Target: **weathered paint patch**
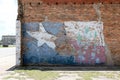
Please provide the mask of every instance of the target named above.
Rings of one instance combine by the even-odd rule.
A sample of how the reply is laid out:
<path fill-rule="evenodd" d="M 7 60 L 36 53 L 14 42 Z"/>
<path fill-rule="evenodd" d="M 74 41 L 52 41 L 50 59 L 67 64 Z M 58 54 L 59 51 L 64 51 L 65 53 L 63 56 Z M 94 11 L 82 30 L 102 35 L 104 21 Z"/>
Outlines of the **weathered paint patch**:
<path fill-rule="evenodd" d="M 105 52 L 104 47 L 100 46 L 86 46 L 89 48 L 87 49 L 84 48 L 86 47 L 84 46 L 83 45 L 78 52 L 76 57 L 75 55 L 75 59 L 77 63 L 78 62 L 84 64 L 93 64 L 91 65 L 98 64 L 102 64 L 103 63 L 104 64 L 106 60 Z M 96 47 L 96 50 L 93 49 L 95 49 Z M 82 47 L 83 47 L 84 47 L 83 49 Z M 94 47 L 95 48 L 93 48 L 93 47 Z"/>
<path fill-rule="evenodd" d="M 65 29 L 67 31 L 67 35 L 70 37 L 72 38 L 70 39 L 75 39 L 76 41 L 76 38 L 79 43 L 85 45 L 83 44 L 91 45 L 92 44 L 100 46 L 98 45 L 103 46 L 104 46 L 104 41 L 103 34 L 102 30 L 103 32 L 103 23 L 93 22 L 95 21 L 91 22 L 79 22 L 71 21 L 69 22 L 64 22 L 65 26 L 66 26 Z"/>
<path fill-rule="evenodd" d="M 66 34 L 63 23 L 55 22 L 43 22 L 43 24 L 42 22 L 43 26 L 48 33 L 56 36 L 61 32 L 64 34 Z"/>
<path fill-rule="evenodd" d="M 21 26 L 24 26 L 22 27 L 23 29 L 22 30 L 30 31 L 34 32 L 39 30 L 39 23 L 37 22 L 34 22 L 30 23 L 25 23 Z"/>
<path fill-rule="evenodd" d="M 22 28 L 23 42 L 25 48 L 23 56 L 23 63 L 27 65 L 28 64 L 50 64 L 55 64 L 74 65 L 92 65 L 101 64 L 105 64 L 106 60 L 105 50 L 104 43 L 103 32 L 103 27 L 102 23 L 94 22 L 77 22 L 72 21 L 63 23 L 49 22 L 45 22 L 32 24 L 32 26 L 34 26 L 35 24 L 35 29 L 32 29 L 35 31 L 32 31 L 28 28 L 31 24 L 32 23 L 23 24 L 23 26 L 21 26 L 26 28 Z"/>
<path fill-rule="evenodd" d="M 42 24 L 40 22 L 39 27 L 39 31 L 34 32 L 30 31 L 25 31 L 28 33 L 26 34 L 32 35 L 30 36 L 36 39 L 37 39 L 37 45 L 40 46 L 41 46 L 45 43 L 50 47 L 54 49 L 55 49 L 56 46 L 55 45 L 54 40 L 57 38 L 55 36 L 50 34 L 46 32 Z"/>
<path fill-rule="evenodd" d="M 20 66 L 20 64 L 21 60 L 20 62 L 21 56 L 20 54 L 21 50 L 21 26 L 19 25 L 21 25 L 20 21 L 17 21 L 16 24 L 16 66 Z"/>

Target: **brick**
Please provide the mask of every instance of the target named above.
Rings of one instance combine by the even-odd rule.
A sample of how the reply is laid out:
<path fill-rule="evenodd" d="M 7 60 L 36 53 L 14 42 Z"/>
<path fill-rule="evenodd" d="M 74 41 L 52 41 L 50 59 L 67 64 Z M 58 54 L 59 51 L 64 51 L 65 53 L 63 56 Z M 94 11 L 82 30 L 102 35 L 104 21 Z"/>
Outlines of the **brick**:
<path fill-rule="evenodd" d="M 92 4 L 73 4 L 74 3 L 73 1 L 75 1 L 77 3 L 81 3 L 82 0 L 44 0 L 19 0 L 19 13 L 18 17 L 21 21 L 22 22 L 40 22 L 45 21 L 45 17 L 47 16 L 49 21 L 56 22 L 73 21 L 95 21 L 97 20 L 97 16 Z M 120 12 L 119 7 L 120 9 L 120 4 L 102 4 L 100 9 L 101 11 L 102 20 L 104 23 L 104 34 L 106 43 L 107 43 L 112 54 L 115 65 L 120 65 L 120 45 L 117 44 L 120 44 Z M 101 2 L 103 1 L 105 3 L 120 3 L 120 1 L 118 0 L 100 0 Z M 83 1 L 86 3 L 92 3 L 88 0 Z M 23 8 L 22 10 L 20 1 L 22 1 L 22 4 Z M 56 2 L 54 1 L 56 1 L 61 4 L 56 4 Z M 91 1 L 95 1 L 97 0 L 89 0 Z M 52 1 L 53 4 L 50 4 L 51 1 Z M 65 4 L 66 2 L 67 1 L 67 4 Z M 47 4 L 48 2 L 49 4 Z M 72 4 L 71 3 L 72 1 Z"/>

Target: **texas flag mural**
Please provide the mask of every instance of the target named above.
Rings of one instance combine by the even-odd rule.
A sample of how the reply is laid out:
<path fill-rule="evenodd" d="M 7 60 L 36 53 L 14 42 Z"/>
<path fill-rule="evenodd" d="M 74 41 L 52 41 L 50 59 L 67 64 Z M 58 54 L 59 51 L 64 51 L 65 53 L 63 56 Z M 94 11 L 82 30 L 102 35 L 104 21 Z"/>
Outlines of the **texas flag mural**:
<path fill-rule="evenodd" d="M 104 38 L 103 31 L 103 23 L 101 22 L 92 21 L 88 22 L 74 21 L 69 21 L 65 22 L 38 22 L 26 23 L 22 24 L 22 32 L 23 40 L 22 38 L 23 46 L 23 63 L 27 65 L 35 64 L 40 65 L 44 64 L 61 65 L 97 65 L 101 64 L 105 65 L 106 61 L 106 54 Z"/>

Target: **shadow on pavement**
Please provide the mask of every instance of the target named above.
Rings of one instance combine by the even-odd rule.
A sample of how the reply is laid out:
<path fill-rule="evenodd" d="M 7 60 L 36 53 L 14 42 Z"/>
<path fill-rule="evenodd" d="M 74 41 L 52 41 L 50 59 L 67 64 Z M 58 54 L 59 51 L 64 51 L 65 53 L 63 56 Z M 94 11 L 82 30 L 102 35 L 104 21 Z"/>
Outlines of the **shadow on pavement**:
<path fill-rule="evenodd" d="M 21 70 L 35 70 L 48 71 L 120 71 L 120 66 L 86 66 L 88 67 L 84 66 L 14 66 L 7 70 L 8 71 Z"/>

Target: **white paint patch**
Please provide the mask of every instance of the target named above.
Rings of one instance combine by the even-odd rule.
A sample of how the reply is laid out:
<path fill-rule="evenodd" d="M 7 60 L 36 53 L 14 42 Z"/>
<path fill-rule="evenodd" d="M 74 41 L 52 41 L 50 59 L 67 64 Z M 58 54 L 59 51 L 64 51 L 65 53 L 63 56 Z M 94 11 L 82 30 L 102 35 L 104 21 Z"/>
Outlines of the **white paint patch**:
<path fill-rule="evenodd" d="M 54 49 L 55 49 L 56 45 L 55 46 L 54 40 L 57 38 L 55 36 L 47 33 L 44 28 L 42 24 L 43 23 L 39 23 L 39 31 L 34 32 L 30 31 L 28 31 L 26 32 L 34 38 L 38 40 L 38 46 L 41 46 L 45 43 L 50 47 Z"/>
<path fill-rule="evenodd" d="M 21 25 L 20 21 L 17 21 L 16 24 L 16 65 L 19 66 L 21 61 L 21 53 L 20 55 L 21 49 Z"/>
<path fill-rule="evenodd" d="M 102 45 L 100 46 L 104 45 L 103 46 L 105 45 L 104 41 L 103 30 L 103 23 L 102 22 L 100 23 L 95 21 L 87 22 L 73 21 L 67 21 L 69 22 L 64 22 L 65 26 L 66 26 L 65 29 L 67 33 L 67 35 L 73 38 L 73 39 L 77 39 L 78 35 L 80 35 L 83 41 L 82 43 L 87 43 L 88 45 L 89 42 L 93 42 L 97 45 Z M 96 39 L 97 42 L 95 42 Z"/>

